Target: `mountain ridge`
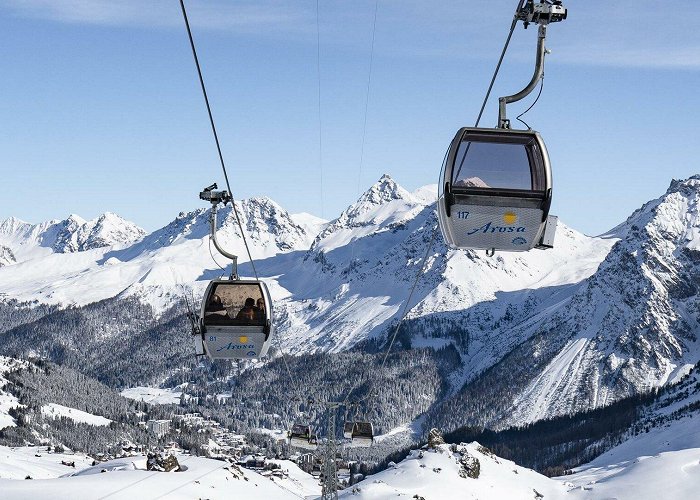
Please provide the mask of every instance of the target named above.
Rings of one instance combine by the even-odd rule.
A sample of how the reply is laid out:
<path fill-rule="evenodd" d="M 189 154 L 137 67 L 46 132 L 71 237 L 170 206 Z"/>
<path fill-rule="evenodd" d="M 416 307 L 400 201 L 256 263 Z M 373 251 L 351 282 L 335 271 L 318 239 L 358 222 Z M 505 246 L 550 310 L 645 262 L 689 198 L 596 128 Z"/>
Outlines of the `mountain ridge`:
<path fill-rule="evenodd" d="M 404 347 L 455 347 L 461 366 L 446 378 L 451 396 L 441 404 L 450 409 L 438 425 L 446 430 L 466 422 L 494 426 L 519 424 L 586 408 L 593 408 L 630 394 L 645 391 L 681 376 L 698 354 L 697 280 L 700 260 L 696 254 L 700 176 L 673 182 L 663 196 L 644 205 L 620 225 L 601 237 L 588 237 L 560 223 L 554 249 L 523 254 L 498 254 L 492 258 L 472 250 L 449 250 L 437 235 L 437 222 L 428 186 L 410 194 L 386 174 L 332 222 L 316 222 L 317 235 L 267 197 L 236 202 L 260 277 L 268 281 L 274 300 L 279 347 L 293 354 L 320 351 L 339 352 L 372 340 L 380 346 L 390 338 L 418 274 L 420 274 L 400 336 Z M 211 260 L 208 238 L 209 211 L 203 208 L 180 214 L 173 222 L 132 244 L 41 256 L 46 270 L 26 261 L 0 267 L 1 291 L 9 298 L 81 305 L 111 297 L 135 297 L 160 311 L 168 310 L 184 293 L 200 295 L 208 280 L 229 272 L 222 258 Z M 239 271 L 244 277 L 252 275 L 231 207 L 220 210 L 220 240 L 240 256 Z M 15 220 L 1 223 L 0 227 L 23 227 Z M 490 410 L 474 412 L 475 400 Z M 457 413 L 460 422 L 448 420 Z M 72 290 L 82 292 L 77 301 Z"/>

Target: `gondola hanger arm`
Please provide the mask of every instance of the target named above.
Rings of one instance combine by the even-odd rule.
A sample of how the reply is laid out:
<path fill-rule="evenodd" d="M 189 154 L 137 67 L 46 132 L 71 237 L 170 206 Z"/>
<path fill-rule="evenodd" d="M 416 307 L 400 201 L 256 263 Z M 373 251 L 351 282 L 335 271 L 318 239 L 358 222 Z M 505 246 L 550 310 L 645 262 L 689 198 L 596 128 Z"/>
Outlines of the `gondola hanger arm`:
<path fill-rule="evenodd" d="M 227 190 L 217 191 L 218 185 L 214 183 L 200 192 L 200 199 L 211 202 L 212 206 L 210 214 L 210 234 L 211 240 L 219 253 L 232 260 L 231 280 L 238 280 L 237 267 L 237 256 L 225 250 L 220 244 L 217 239 L 217 214 L 218 206 L 221 202 L 225 206 L 227 203 L 232 202 L 231 196 Z"/>
<path fill-rule="evenodd" d="M 531 22 L 539 25 L 536 57 L 534 73 L 529 83 L 520 91 L 512 95 L 499 98 L 499 111 L 498 128 L 510 129 L 510 122 L 507 118 L 506 111 L 506 105 L 520 100 L 529 95 L 543 76 L 544 68 L 544 59 L 547 52 L 545 45 L 547 27 L 548 23 L 563 21 L 567 16 L 567 10 L 559 0 L 542 0 L 537 4 L 532 0 L 528 0 L 525 4 L 515 15 L 516 21 L 523 21 L 526 29 Z"/>

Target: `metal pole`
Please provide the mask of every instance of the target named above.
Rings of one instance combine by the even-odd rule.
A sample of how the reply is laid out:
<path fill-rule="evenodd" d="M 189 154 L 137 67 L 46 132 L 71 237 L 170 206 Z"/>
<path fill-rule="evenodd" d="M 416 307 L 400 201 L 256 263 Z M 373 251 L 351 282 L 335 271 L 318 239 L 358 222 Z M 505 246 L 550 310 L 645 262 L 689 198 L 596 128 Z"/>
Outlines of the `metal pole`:
<path fill-rule="evenodd" d="M 529 95 L 543 76 L 544 69 L 545 47 L 545 42 L 547 25 L 543 23 L 539 25 L 538 36 L 537 51 L 534 74 L 531 80 L 525 88 L 519 92 L 510 96 L 499 97 L 499 113 L 498 128 L 510 128 L 509 121 L 506 116 L 506 105 L 520 100 Z"/>
<path fill-rule="evenodd" d="M 336 439 L 336 411 L 339 406 L 339 403 L 328 402 L 327 405 L 328 418 L 327 425 L 327 434 L 324 465 L 324 479 L 322 489 L 322 500 L 338 500 L 338 487 L 336 457 L 337 452 Z"/>

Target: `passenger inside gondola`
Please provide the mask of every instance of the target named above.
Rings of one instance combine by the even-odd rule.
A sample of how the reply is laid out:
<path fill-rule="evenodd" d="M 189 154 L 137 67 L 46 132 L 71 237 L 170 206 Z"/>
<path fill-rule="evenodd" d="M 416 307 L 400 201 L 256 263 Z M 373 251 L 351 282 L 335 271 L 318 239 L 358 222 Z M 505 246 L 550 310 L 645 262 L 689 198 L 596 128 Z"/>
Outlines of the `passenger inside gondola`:
<path fill-rule="evenodd" d="M 236 317 L 237 320 L 250 321 L 250 322 L 255 321 L 259 318 L 259 310 L 255 305 L 255 301 L 252 297 L 248 297 L 245 301 L 244 307 L 240 309 Z"/>
<path fill-rule="evenodd" d="M 225 312 L 226 310 L 223 304 L 220 296 L 216 294 L 213 294 L 206 308 L 206 312 Z"/>
<path fill-rule="evenodd" d="M 260 297 L 257 301 L 256 306 L 257 304 L 256 319 L 264 322 L 266 315 L 264 299 Z"/>
<path fill-rule="evenodd" d="M 207 300 L 204 314 L 205 323 L 209 325 L 228 326 L 263 326 L 266 319 L 265 302 L 259 284 L 239 284 L 235 282 L 229 283 L 220 283 L 213 287 Z"/>

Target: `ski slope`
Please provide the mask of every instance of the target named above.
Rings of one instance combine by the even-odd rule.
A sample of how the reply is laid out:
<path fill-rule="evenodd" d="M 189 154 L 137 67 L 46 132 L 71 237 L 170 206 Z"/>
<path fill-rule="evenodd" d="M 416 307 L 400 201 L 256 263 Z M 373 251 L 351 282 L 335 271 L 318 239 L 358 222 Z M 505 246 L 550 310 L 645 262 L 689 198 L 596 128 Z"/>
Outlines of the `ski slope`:
<path fill-rule="evenodd" d="M 9 448 L 0 446 L 0 498 L 7 500 L 17 499 L 52 500 L 63 498 L 75 500 L 105 498 L 112 500 L 155 499 L 159 498 L 191 500 L 195 498 L 222 499 L 238 498 L 256 500 L 296 499 L 320 495 L 320 488 L 314 485 L 315 480 L 288 461 L 279 461 L 281 467 L 289 473 L 286 478 L 268 477 L 223 461 L 185 455 L 178 456 L 178 460 L 185 470 L 181 472 L 158 472 L 146 470 L 146 457 L 140 456 L 117 459 L 91 466 L 92 459 L 83 455 L 45 453 L 46 447 Z M 75 462 L 76 468 L 63 465 L 60 461 Z M 31 476 L 33 480 L 25 480 L 25 476 Z"/>
<path fill-rule="evenodd" d="M 407 458 L 397 465 L 377 474 L 370 476 L 363 481 L 341 492 L 339 498 L 347 499 L 380 500 L 391 498 L 419 498 L 448 500 L 492 499 L 529 500 L 537 498 L 537 492 L 546 499 L 557 498 L 565 498 L 567 487 L 562 483 L 493 455 L 484 453 L 477 442 L 457 447 L 479 461 L 480 472 L 477 478 L 461 477 L 459 473 L 460 467 L 458 461 L 462 456 L 458 453 L 453 453 L 448 445 L 440 445 L 437 449 L 423 451 L 413 450 Z"/>
<path fill-rule="evenodd" d="M 84 423 L 97 426 L 107 426 L 113 421 L 102 416 L 96 415 L 77 409 L 68 407 L 54 403 L 50 403 L 41 407 L 41 412 L 44 417 L 56 419 L 63 417 L 68 418 L 77 423 Z"/>
<path fill-rule="evenodd" d="M 128 388 L 121 391 L 122 396 L 130 399 L 143 401 L 150 404 L 179 404 L 182 393 L 182 389 L 179 387 L 167 389 L 139 386 L 140 387 Z"/>
<path fill-rule="evenodd" d="M 698 419 L 696 414 L 695 418 L 688 416 L 632 437 L 587 464 L 576 469 L 574 475 L 557 478 L 566 482 L 572 489 L 572 498 L 581 499 L 613 498 L 634 500 L 679 499 L 697 498 L 700 490 L 700 434 L 698 430 Z"/>

